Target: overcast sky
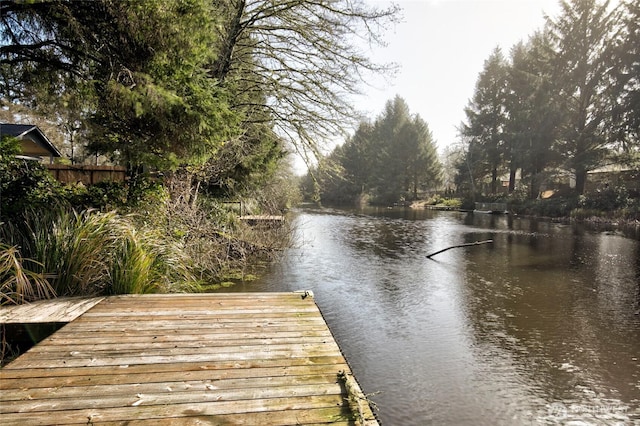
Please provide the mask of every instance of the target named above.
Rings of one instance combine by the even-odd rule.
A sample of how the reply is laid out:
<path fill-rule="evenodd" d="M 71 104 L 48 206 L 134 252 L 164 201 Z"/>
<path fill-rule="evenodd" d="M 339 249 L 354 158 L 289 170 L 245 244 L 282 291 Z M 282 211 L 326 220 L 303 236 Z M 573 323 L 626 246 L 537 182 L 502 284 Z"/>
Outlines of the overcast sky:
<path fill-rule="evenodd" d="M 385 48 L 374 51 L 372 57 L 376 62 L 396 62 L 402 67 L 392 83 L 374 82 L 378 89 L 366 88 L 367 95 L 357 99 L 356 106 L 368 112 L 367 116 L 373 119 L 381 113 L 387 100 L 391 99 L 397 94 L 404 98 L 412 112 L 420 115 L 429 125 L 440 151 L 447 145 L 454 143 L 457 138 L 456 127 L 465 119 L 464 109 L 473 94 L 477 77 L 482 70 L 484 62 L 496 46 L 500 46 L 507 57 L 512 46 L 544 26 L 544 13 L 553 17 L 558 15 L 560 9 L 558 0 L 402 0 L 394 2 L 403 8 L 403 22 L 388 30 L 385 38 L 389 45 Z M 373 0 L 366 0 L 371 3 L 386 4 Z"/>

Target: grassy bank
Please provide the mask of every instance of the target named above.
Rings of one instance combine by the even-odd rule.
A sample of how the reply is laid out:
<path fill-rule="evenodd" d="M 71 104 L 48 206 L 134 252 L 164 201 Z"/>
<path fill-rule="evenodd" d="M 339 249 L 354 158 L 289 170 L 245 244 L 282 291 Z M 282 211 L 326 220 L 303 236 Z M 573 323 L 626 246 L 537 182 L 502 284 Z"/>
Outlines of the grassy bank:
<path fill-rule="evenodd" d="M 186 175 L 155 177 L 138 175 L 124 182 L 104 182 L 86 187 L 80 184 L 64 185 L 57 181 L 38 163 L 23 161 L 11 156 L 1 156 L 0 162 L 0 304 L 13 304 L 60 296 L 86 296 L 131 293 L 188 292 L 203 291 L 227 284 L 235 278 L 246 278 L 250 266 L 258 259 L 270 258 L 289 245 L 291 234 L 286 221 L 275 226 L 251 226 L 239 219 L 238 199 L 243 199 L 244 214 L 272 213 L 288 201 L 287 186 L 279 181 L 265 182 L 261 188 L 234 195 L 234 203 L 227 203 L 225 197 L 208 195 Z"/>
<path fill-rule="evenodd" d="M 136 293 L 194 292 L 216 287 L 243 273 L 254 259 L 272 256 L 288 244 L 288 233 L 286 226 L 253 228 L 237 220 L 237 215 L 219 206 L 217 211 L 210 202 L 207 211 L 201 206 L 179 205 L 168 200 L 164 205 L 156 205 L 152 211 L 123 214 L 113 211 L 86 210 L 79 212 L 68 206 L 62 206 L 42 211 L 31 210 L 0 227 L 0 300 L 1 304 L 18 303 L 59 296 L 85 296 Z"/>
<path fill-rule="evenodd" d="M 546 198 L 540 198 L 532 200 L 519 196 L 519 194 L 494 196 L 475 195 L 477 196 L 446 197 L 436 196 L 412 204 L 413 208 L 433 208 L 463 210 L 473 210 L 476 202 L 487 202 L 506 203 L 510 213 L 522 216 L 579 221 L 627 224 L 640 224 L 640 194 L 621 188 L 605 188 L 605 189 L 588 195 L 554 194 Z"/>

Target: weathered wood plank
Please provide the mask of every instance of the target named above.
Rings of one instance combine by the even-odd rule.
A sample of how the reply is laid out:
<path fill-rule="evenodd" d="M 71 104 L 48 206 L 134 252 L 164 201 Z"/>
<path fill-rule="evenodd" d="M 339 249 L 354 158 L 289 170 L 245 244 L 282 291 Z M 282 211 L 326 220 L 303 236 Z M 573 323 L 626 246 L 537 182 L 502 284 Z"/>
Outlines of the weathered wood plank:
<path fill-rule="evenodd" d="M 270 386 L 266 380 L 260 387 L 238 388 L 226 389 L 218 387 L 210 383 L 205 383 L 198 389 L 190 389 L 180 392 L 165 390 L 155 393 L 151 392 L 143 393 L 134 389 L 121 394 L 102 394 L 102 388 L 97 389 L 99 398 L 87 399 L 87 392 L 76 396 L 62 396 L 58 398 L 42 397 L 23 400 L 4 400 L 0 406 L 0 414 L 11 413 L 32 413 L 40 411 L 78 410 L 90 408 L 109 408 L 133 406 L 137 407 L 173 404 L 184 404 L 202 402 L 235 401 L 265 399 L 276 399 L 290 397 L 306 397 L 330 395 L 340 395 L 341 388 L 339 383 L 323 383 L 308 385 L 286 386 Z"/>
<path fill-rule="evenodd" d="M 91 366 L 119 366 L 117 365 L 172 363 L 183 362 L 210 362 L 230 360 L 240 361 L 245 360 L 271 359 L 288 358 L 304 358 L 310 356 L 335 356 L 340 354 L 333 350 L 324 351 L 324 350 L 309 353 L 302 349 L 298 349 L 292 352 L 284 351 L 273 351 L 267 350 L 253 351 L 249 353 L 214 353 L 190 355 L 140 356 L 106 357 L 91 356 L 90 358 L 66 358 L 48 359 L 40 360 L 38 355 L 33 355 L 39 359 L 34 359 L 25 360 L 20 357 L 11 363 L 17 363 L 17 368 L 21 367 L 50 368 L 76 367 Z"/>
<path fill-rule="evenodd" d="M 245 323 L 250 322 L 251 317 L 247 316 L 247 311 L 234 314 L 227 312 L 218 312 L 215 316 L 211 315 L 193 315 L 189 317 L 181 318 L 177 313 L 161 316 L 154 312 L 155 317 L 154 320 L 165 320 L 174 321 L 177 319 L 192 320 L 190 321 L 214 320 L 221 323 Z M 295 316 L 290 312 L 272 312 L 268 314 L 263 314 L 252 318 L 258 323 L 275 323 L 279 322 L 288 323 L 297 321 L 318 322 L 318 317 L 314 311 L 310 310 L 305 312 L 299 311 L 295 311 Z M 79 318 L 78 321 L 89 324 L 92 322 L 105 322 L 121 320 L 124 321 L 139 321 L 141 317 L 128 318 L 124 315 L 119 315 L 116 311 L 110 316 L 99 317 L 98 315 Z"/>
<path fill-rule="evenodd" d="M 73 346 L 74 351 L 120 351 L 138 351 L 148 349 L 171 349 L 176 347 L 179 341 L 179 348 L 200 348 L 262 346 L 276 347 L 282 345 L 315 344 L 329 344 L 327 340 L 330 336 L 309 337 L 300 335 L 293 337 L 282 337 L 276 336 L 267 338 L 259 335 L 253 338 L 249 337 L 234 340 L 231 335 L 225 339 L 212 338 L 208 339 L 201 339 L 196 335 L 190 335 L 191 339 L 163 340 L 155 340 L 147 338 L 143 340 L 128 339 L 131 341 L 115 339 L 103 339 L 99 342 L 83 340 L 72 340 L 62 343 L 58 341 L 51 341 L 46 345 L 40 345 L 31 349 L 32 352 L 51 353 L 58 353 L 69 354 L 69 345 Z"/>
<path fill-rule="evenodd" d="M 95 298 L 62 298 L 50 300 L 44 300 L 22 305 L 8 306 L 0 306 L 0 324 L 21 323 L 71 322 L 78 317 L 103 300 L 103 297 Z"/>
<path fill-rule="evenodd" d="M 110 297 L 100 304 L 103 309 L 107 309 L 111 305 L 119 308 L 130 306 L 143 306 L 147 304 L 175 306 L 177 304 L 181 306 L 186 306 L 190 305 L 200 306 L 204 303 L 225 303 L 230 302 L 236 305 L 245 304 L 253 305 L 261 303 L 269 303 L 274 305 L 286 303 L 293 303 L 303 301 L 313 301 L 312 297 L 302 297 L 302 293 L 283 293 L 271 292 L 269 293 L 252 293 L 250 298 L 247 297 L 247 293 L 226 293 L 204 294 L 200 293 L 166 294 L 160 294 L 144 295 L 144 300 L 140 300 L 140 295 L 122 295 Z"/>
<path fill-rule="evenodd" d="M 313 376 L 323 374 L 337 375 L 340 370 L 348 369 L 347 365 L 336 360 L 325 364 L 307 365 L 283 366 L 284 360 L 276 364 L 282 364 L 278 366 L 266 366 L 270 363 L 262 360 L 256 365 L 266 365 L 262 367 L 258 366 L 253 367 L 201 370 L 196 369 L 199 364 L 168 364 L 169 367 L 180 365 L 185 370 L 177 370 L 163 369 L 161 365 L 152 367 L 147 365 L 129 366 L 125 368 L 119 367 L 83 367 L 74 369 L 68 368 L 17 370 L 4 375 L 0 384 L 0 389 L 6 390 L 13 389 L 36 389 L 45 387 L 110 385 L 133 384 L 146 382 L 151 383 L 158 383 L 178 382 L 186 380 L 218 380 L 251 378 Z M 3 393 L 0 398 L 6 398 Z"/>
<path fill-rule="evenodd" d="M 160 321 L 155 323 L 143 322 L 126 322 L 112 321 L 101 323 L 97 323 L 97 326 L 90 326 L 85 323 L 79 323 L 71 330 L 63 328 L 58 332 L 62 334 L 86 331 L 93 331 L 104 334 L 113 333 L 132 332 L 138 334 L 144 334 L 156 331 L 156 334 L 167 333 L 172 332 L 176 334 L 191 331 L 201 330 L 204 332 L 219 333 L 252 332 L 275 331 L 280 332 L 285 331 L 321 331 L 328 328 L 319 324 L 315 325 L 298 325 L 294 323 L 289 324 L 259 325 L 251 325 L 251 323 L 239 324 L 234 324 L 222 323 L 215 321 L 210 322 L 202 321 L 177 320 L 173 322 L 167 321 Z"/>
<path fill-rule="evenodd" d="M 261 332 L 254 329 L 250 332 L 246 331 L 231 333 L 225 330 L 217 333 L 198 333 L 194 331 L 165 335 L 157 332 L 133 335 L 125 333 L 96 333 L 88 332 L 62 333 L 58 332 L 47 340 L 47 345 L 83 345 L 109 343 L 116 341 L 122 343 L 142 343 L 181 342 L 188 344 L 194 341 L 204 341 L 214 345 L 219 342 L 220 344 L 231 343 L 235 340 L 250 339 L 320 339 L 332 337 L 328 330 L 292 331 L 275 331 Z"/>
<path fill-rule="evenodd" d="M 127 421 L 128 426 L 144 426 L 148 425 L 161 426 L 169 425 L 173 426 L 216 425 L 244 425 L 248 426 L 265 425 L 275 426 L 284 425 L 294 425 L 303 424 L 309 426 L 352 426 L 356 424 L 353 421 L 347 420 L 349 417 L 348 413 L 337 413 L 337 409 L 331 408 L 329 409 L 289 410 L 285 411 L 244 414 L 237 414 L 206 416 L 202 418 L 194 417 L 171 418 L 167 419 L 137 420 Z M 112 425 L 117 423 L 103 422 L 95 422 L 94 425 Z"/>
<path fill-rule="evenodd" d="M 285 328 L 304 329 L 326 329 L 326 325 L 318 322 L 307 321 L 301 318 L 301 322 L 297 322 L 291 319 L 284 321 L 268 321 L 264 322 L 258 321 L 252 323 L 246 319 L 242 321 L 226 321 L 222 318 L 218 317 L 210 318 L 187 318 L 166 317 L 162 318 L 156 318 L 155 321 L 149 320 L 140 321 L 123 319 L 111 318 L 104 321 L 78 321 L 73 330 L 82 330 L 109 331 L 128 329 L 137 325 L 139 330 L 143 330 L 155 327 L 187 329 L 193 329 L 201 327 L 205 327 L 211 329 L 234 329 L 245 328 L 258 329 L 267 327 L 277 329 L 277 327 Z"/>
<path fill-rule="evenodd" d="M 54 424 L 58 425 L 79 423 L 90 424 L 101 421 L 124 422 L 131 420 L 188 417 L 198 417 L 235 414 L 241 414 L 293 410 L 307 410 L 323 408 L 334 408 L 337 416 L 343 417 L 348 416 L 349 412 L 341 395 L 328 395 L 326 396 L 292 397 L 268 399 L 260 399 L 233 401 L 203 401 L 175 404 L 149 405 L 132 405 L 137 401 L 131 401 L 130 406 L 99 409 L 89 407 L 81 409 L 56 411 L 53 418 L 51 412 L 46 411 L 23 413 L 7 413 L 2 415 L 3 424 Z"/>
<path fill-rule="evenodd" d="M 209 362 L 186 362 L 149 365 L 143 364 L 119 364 L 117 370 L 110 366 L 102 367 L 71 367 L 65 366 L 61 368 L 35 368 L 27 364 L 22 368 L 12 363 L 0 369 L 0 389 L 6 383 L 6 379 L 23 377 L 76 376 L 107 374 L 117 374 L 121 370 L 125 375 L 151 371 L 157 372 L 181 372 L 187 374 L 192 371 L 243 370 L 255 371 L 260 368 L 279 367 L 284 371 L 297 366 L 333 365 L 346 364 L 342 354 L 331 356 L 311 356 L 304 358 L 278 359 L 236 360 L 228 360 Z"/>
<path fill-rule="evenodd" d="M 139 309 L 133 308 L 114 312 L 102 311 L 87 312 L 84 317 L 87 321 L 93 317 L 114 317 L 132 320 L 148 319 L 147 316 L 152 312 L 154 316 L 166 316 L 172 318 L 184 318 L 196 316 L 205 318 L 212 316 L 238 314 L 242 315 L 265 314 L 275 313 L 276 314 L 297 314 L 307 312 L 315 312 L 314 306 L 307 303 L 291 305 L 276 307 L 271 306 L 263 307 L 256 305 L 252 305 L 245 308 L 234 306 L 203 307 L 199 309 L 195 309 L 192 307 L 187 307 L 171 309 L 148 310 L 143 307 Z"/>
<path fill-rule="evenodd" d="M 40 360 L 75 359 L 89 359 L 94 360 L 115 358 L 120 359 L 131 357 L 138 357 L 142 358 L 153 357 L 192 356 L 225 355 L 229 358 L 240 352 L 247 354 L 260 353 L 281 354 L 286 357 L 288 353 L 290 356 L 322 353 L 341 354 L 337 344 L 330 342 L 325 343 L 275 344 L 266 346 L 262 345 L 228 345 L 214 346 L 204 345 L 200 347 L 183 347 L 175 344 L 168 347 L 158 347 L 149 345 L 140 349 L 136 348 L 131 349 L 126 345 L 114 345 L 105 349 L 95 350 L 88 348 L 84 351 L 79 348 L 73 348 L 70 352 L 69 348 L 62 348 L 62 351 L 48 351 L 42 347 L 33 352 Z"/>
<path fill-rule="evenodd" d="M 41 399 L 74 398 L 82 397 L 89 393 L 99 394 L 105 396 L 113 395 L 174 393 L 190 391 L 207 391 L 227 389 L 241 389 L 290 386 L 339 384 L 338 374 L 326 374 L 326 369 L 322 369 L 318 375 L 276 376 L 272 370 L 269 375 L 234 378 L 219 378 L 209 372 L 199 372 L 190 376 L 188 380 L 178 381 L 161 381 L 162 375 L 153 375 L 154 382 L 135 381 L 130 383 L 98 383 L 92 379 L 90 387 L 85 384 L 76 386 L 66 383 L 62 385 L 43 387 L 34 379 L 28 384 L 23 383 L 20 387 L 9 392 L 0 393 L 0 402 Z M 164 377 L 168 379 L 175 379 L 177 375 L 164 373 Z M 138 380 L 149 376 L 137 375 Z M 102 376 L 108 380 L 112 376 Z"/>

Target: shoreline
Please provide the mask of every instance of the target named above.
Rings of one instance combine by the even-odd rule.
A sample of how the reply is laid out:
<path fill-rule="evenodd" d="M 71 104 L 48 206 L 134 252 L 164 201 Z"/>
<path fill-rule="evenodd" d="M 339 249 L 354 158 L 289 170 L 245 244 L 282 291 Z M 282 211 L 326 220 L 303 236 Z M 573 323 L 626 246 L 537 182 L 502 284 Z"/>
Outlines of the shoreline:
<path fill-rule="evenodd" d="M 597 225 L 605 225 L 636 228 L 640 228 L 640 220 L 636 219 L 611 218 L 599 216 L 591 216 L 583 218 L 578 218 L 567 216 L 541 216 L 526 214 L 512 213 L 507 213 L 513 217 L 529 219 L 533 219 L 567 224 L 574 223 L 582 224 L 583 223 Z M 421 209 L 443 211 L 453 211 L 469 213 L 475 212 L 469 209 L 463 209 L 456 207 L 441 205 L 429 205 L 424 202 L 418 201 L 407 205 L 412 209 Z"/>

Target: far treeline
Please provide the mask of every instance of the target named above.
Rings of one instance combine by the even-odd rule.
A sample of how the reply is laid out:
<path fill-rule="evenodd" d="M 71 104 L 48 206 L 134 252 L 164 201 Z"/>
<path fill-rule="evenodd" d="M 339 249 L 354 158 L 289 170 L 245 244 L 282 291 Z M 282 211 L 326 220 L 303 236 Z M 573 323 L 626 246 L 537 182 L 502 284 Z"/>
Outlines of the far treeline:
<path fill-rule="evenodd" d="M 322 201 L 333 203 L 363 203 L 390 204 L 407 200 L 416 200 L 426 187 L 437 188 L 440 183 L 442 171 L 435 144 L 426 122 L 418 115 L 412 115 L 406 102 L 398 96 L 393 100 L 387 102 L 384 112 L 372 123 L 362 121 L 354 135 L 343 144 L 337 147 L 327 158 L 328 165 L 321 169 L 310 172 L 303 183 L 307 194 L 311 194 L 315 186 L 313 180 L 316 175 L 321 191 L 319 195 Z"/>
<path fill-rule="evenodd" d="M 594 0 L 561 1 L 561 14 L 556 17 L 548 17 L 544 28 L 512 47 L 507 58 L 499 47 L 491 53 L 478 77 L 474 94 L 465 110 L 466 120 L 459 126 L 460 144 L 446 151 L 442 167 L 432 153 L 435 143 L 421 117 L 409 116 L 406 104 L 399 98 L 389 102 L 381 116 L 373 123 L 362 123 L 354 135 L 327 157 L 333 168 L 327 173 L 317 172 L 321 198 L 333 201 L 353 201 L 365 199 L 383 203 L 411 200 L 442 190 L 441 181 L 445 181 L 445 189 L 468 200 L 499 199 L 521 202 L 538 198 L 545 188 L 561 188 L 560 182 L 573 180 L 572 189 L 565 189 L 566 207 L 556 213 L 565 214 L 583 202 L 588 173 L 608 166 L 635 172 L 635 180 L 640 180 L 640 5 L 637 1 L 601 2 Z M 640 198 L 638 188 L 628 192 L 622 182 L 612 181 L 607 189 L 610 202 L 590 204 L 599 209 L 628 207 Z M 505 192 L 502 188 L 502 181 L 509 181 Z"/>

